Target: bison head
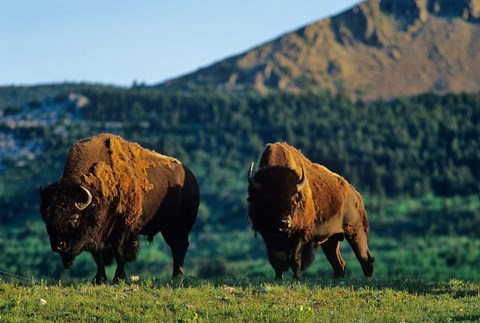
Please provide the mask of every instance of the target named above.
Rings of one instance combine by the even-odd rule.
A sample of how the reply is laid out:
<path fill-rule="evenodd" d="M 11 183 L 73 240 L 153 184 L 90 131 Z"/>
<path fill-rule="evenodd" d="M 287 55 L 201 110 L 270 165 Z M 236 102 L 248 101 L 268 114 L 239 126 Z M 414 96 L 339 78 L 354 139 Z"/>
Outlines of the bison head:
<path fill-rule="evenodd" d="M 41 202 L 40 211 L 50 238 L 52 251 L 57 252 L 61 255 L 63 264 L 67 268 L 71 267 L 76 256 L 83 250 L 86 239 L 88 208 L 93 205 L 91 192 L 86 188 L 77 184 L 70 184 L 60 181 L 40 190 Z"/>
<path fill-rule="evenodd" d="M 292 238 L 296 231 L 293 219 L 299 216 L 303 216 L 304 208 L 304 188 L 307 180 L 303 165 L 300 177 L 293 169 L 278 166 L 262 168 L 253 176 L 253 164 L 252 162 L 248 174 L 249 190 L 248 188 L 249 216 L 253 229 L 261 234 L 266 244 L 268 252 L 269 259 L 274 268 L 280 269 L 284 271 L 288 269 L 291 264 Z"/>
<path fill-rule="evenodd" d="M 260 169 L 253 177 L 253 164 L 252 162 L 248 174 L 249 187 L 248 191 L 249 195 L 248 199 L 249 203 L 249 216 L 255 231 L 259 231 L 263 235 L 267 234 L 268 236 L 281 237 L 291 234 L 294 229 L 291 227 L 294 217 L 300 216 L 304 209 L 303 204 L 304 199 L 303 190 L 307 180 L 303 165 L 300 178 L 295 171 L 287 167 L 274 166 Z"/>

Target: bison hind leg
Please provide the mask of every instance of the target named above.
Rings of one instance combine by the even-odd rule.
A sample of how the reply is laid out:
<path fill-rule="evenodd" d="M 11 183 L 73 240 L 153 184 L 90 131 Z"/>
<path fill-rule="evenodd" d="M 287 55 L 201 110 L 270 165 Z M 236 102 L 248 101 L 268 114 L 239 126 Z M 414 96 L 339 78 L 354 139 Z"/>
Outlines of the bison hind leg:
<path fill-rule="evenodd" d="M 368 278 L 372 278 L 374 267 L 373 269 L 373 264 L 375 260 L 370 251 L 367 244 L 368 238 L 368 233 L 362 225 L 356 227 L 350 224 L 347 224 L 344 229 L 346 239 L 352 248 L 357 258 L 360 263 L 365 276 Z"/>
<path fill-rule="evenodd" d="M 165 230 L 161 232 L 166 242 L 170 247 L 172 253 L 173 263 L 173 270 L 172 277 L 183 276 L 184 272 L 183 265 L 184 267 L 184 261 L 187 251 L 189 245 L 188 236 L 188 232 L 174 232 Z"/>
<path fill-rule="evenodd" d="M 334 278 L 341 278 L 345 277 L 345 272 L 346 264 L 340 252 L 340 243 L 343 239 L 343 234 L 339 233 L 341 234 L 336 234 L 328 238 L 328 240 L 321 244 L 322 249 L 327 259 L 331 265 L 334 272 Z"/>

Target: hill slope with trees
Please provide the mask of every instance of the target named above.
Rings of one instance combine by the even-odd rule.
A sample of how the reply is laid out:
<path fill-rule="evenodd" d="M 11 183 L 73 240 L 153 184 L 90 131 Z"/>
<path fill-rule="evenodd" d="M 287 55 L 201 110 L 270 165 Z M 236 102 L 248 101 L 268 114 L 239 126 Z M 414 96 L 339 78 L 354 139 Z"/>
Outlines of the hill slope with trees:
<path fill-rule="evenodd" d="M 204 277 L 212 275 L 271 274 L 261 239 L 254 239 L 246 217 L 246 174 L 250 163 L 256 160 L 267 142 L 286 141 L 300 149 L 311 159 L 342 175 L 364 195 L 370 219 L 372 251 L 377 259 L 376 274 L 385 277 L 423 277 L 427 279 L 448 279 L 452 277 L 479 279 L 477 268 L 480 263 L 477 228 L 480 223 L 479 187 L 480 137 L 480 94 L 425 95 L 386 102 L 353 102 L 344 95 L 279 93 L 269 95 L 229 96 L 216 92 L 196 94 L 172 93 L 141 87 L 127 89 L 91 87 L 74 94 L 61 94 L 25 106 L 3 108 L 0 129 L 2 156 L 0 163 L 0 252 L 3 271 L 45 277 L 88 277 L 93 274 L 93 260 L 81 256 L 71 272 L 64 272 L 56 255 L 49 251 L 48 237 L 38 214 L 38 187 L 47 185 L 61 176 L 68 149 L 78 139 L 103 132 L 112 132 L 162 153 L 179 158 L 194 171 L 199 181 L 202 196 L 199 216 L 193 232 L 186 267 L 188 272 Z M 127 269 L 131 273 L 150 275 L 171 271 L 169 251 L 160 236 L 152 246 L 143 241 L 138 262 Z M 330 270 L 319 251 L 318 258 L 306 276 L 318 274 L 330 276 Z M 351 275 L 360 274 L 358 264 L 351 253 L 345 251 Z"/>

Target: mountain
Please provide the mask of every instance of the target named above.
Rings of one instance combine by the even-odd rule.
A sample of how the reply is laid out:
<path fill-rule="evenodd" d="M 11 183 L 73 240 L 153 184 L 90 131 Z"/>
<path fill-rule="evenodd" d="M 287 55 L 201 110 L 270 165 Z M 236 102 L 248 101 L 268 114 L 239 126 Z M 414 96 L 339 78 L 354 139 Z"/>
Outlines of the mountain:
<path fill-rule="evenodd" d="M 244 92 L 252 90 L 266 93 L 278 90 L 293 92 L 311 92 L 316 93 L 327 90 L 334 92 L 342 91 L 353 98 L 372 99 L 388 99 L 401 96 L 409 96 L 427 92 L 442 94 L 449 92 L 476 92 L 480 90 L 480 0 L 370 0 L 336 16 L 321 20 L 280 37 L 239 55 L 221 61 L 187 75 L 159 84 L 159 88 L 187 90 L 219 89 L 226 92 Z"/>

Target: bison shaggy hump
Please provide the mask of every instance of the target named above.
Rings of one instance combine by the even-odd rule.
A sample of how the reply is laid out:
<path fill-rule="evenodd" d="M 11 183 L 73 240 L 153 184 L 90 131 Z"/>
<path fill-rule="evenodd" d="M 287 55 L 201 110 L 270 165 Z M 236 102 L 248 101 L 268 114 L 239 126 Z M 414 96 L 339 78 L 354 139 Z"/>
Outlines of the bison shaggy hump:
<path fill-rule="evenodd" d="M 96 187 L 102 199 L 116 205 L 115 213 L 123 217 L 132 231 L 136 231 L 138 219 L 142 213 L 142 207 L 144 192 L 152 190 L 153 186 L 148 180 L 147 169 L 159 166 L 173 169 L 172 164 L 181 164 L 179 160 L 155 152 L 144 148 L 136 143 L 129 142 L 118 136 L 107 134 L 102 134 L 97 136 L 78 141 L 71 149 L 68 155 L 64 175 L 75 174 L 82 174 L 82 181 L 89 186 Z M 103 161 L 93 162 L 92 158 L 99 157 L 107 157 Z M 106 153 L 106 156 L 101 155 Z"/>
<path fill-rule="evenodd" d="M 147 235 L 150 241 L 160 231 L 171 248 L 174 262 L 173 276 L 183 274 L 183 262 L 188 246 L 188 236 L 196 217 L 199 201 L 198 185 L 192 172 L 177 159 L 159 154 L 111 134 L 101 134 L 75 142 L 68 154 L 62 178 L 58 181 L 41 190 L 41 213 L 49 234 L 52 250 L 60 253 L 65 267 L 70 267 L 76 255 L 83 251 L 91 252 L 97 264 L 96 282 L 102 282 L 106 280 L 104 265 L 111 263 L 114 257 L 118 265 L 114 280 L 125 279 L 124 264 L 135 259 L 138 249 L 138 234 Z"/>

